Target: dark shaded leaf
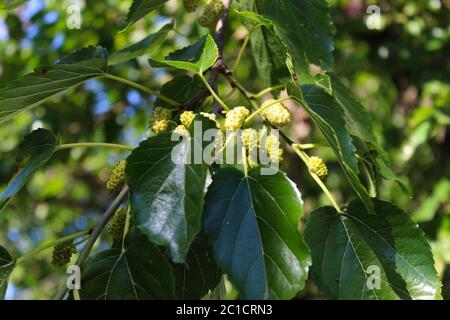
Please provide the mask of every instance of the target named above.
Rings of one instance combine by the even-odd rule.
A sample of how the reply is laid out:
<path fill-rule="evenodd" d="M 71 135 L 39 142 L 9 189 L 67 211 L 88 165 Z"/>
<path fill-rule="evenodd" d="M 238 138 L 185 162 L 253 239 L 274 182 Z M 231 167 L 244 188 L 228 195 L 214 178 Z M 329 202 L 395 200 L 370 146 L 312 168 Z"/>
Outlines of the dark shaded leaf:
<path fill-rule="evenodd" d="M 307 0 L 303 1 L 291 0 L 245 0 L 241 2 L 241 10 L 252 11 L 262 16 L 271 22 L 273 26 L 274 35 L 280 39 L 286 46 L 294 64 L 296 71 L 300 74 L 302 82 L 310 82 L 312 78 L 309 71 L 309 64 L 314 64 L 327 70 L 331 68 L 333 64 L 333 59 L 332 55 L 333 47 L 333 36 L 334 30 L 327 0 Z"/>
<path fill-rule="evenodd" d="M 408 215 L 392 204 L 378 200 L 373 200 L 375 215 L 369 214 L 361 200 L 353 200 L 340 215 L 331 207 L 324 207 L 315 211 L 308 220 L 305 232 L 305 239 L 311 250 L 313 263 L 311 269 L 312 276 L 319 289 L 332 299 L 434 299 L 440 297 L 440 282 L 435 269 L 430 247 L 425 238 L 423 233 L 413 222 Z M 373 270 L 379 268 L 380 284 L 378 289 L 374 280 L 377 275 Z"/>
<path fill-rule="evenodd" d="M 34 173 L 49 161 L 55 150 L 57 141 L 55 136 L 51 131 L 44 129 L 37 129 L 25 137 L 24 140 L 19 147 L 19 152 L 17 158 L 19 165 L 23 167 L 12 179 L 0 195 L 0 213 L 15 194 L 17 194 Z"/>
<path fill-rule="evenodd" d="M 119 300 L 123 299 L 134 300 L 159 299 L 174 299 L 174 278 L 173 269 L 167 257 L 153 244 L 143 235 L 136 230 L 131 229 L 125 240 L 124 248 L 113 248 L 99 253 L 95 255 L 88 260 L 83 268 L 82 279 L 82 287 L 80 291 L 80 295 L 81 299 L 97 300 Z"/>
<path fill-rule="evenodd" d="M 250 170 L 248 176 L 234 168 L 223 168 L 213 177 L 213 181 L 208 190 L 205 207 L 205 231 L 210 238 L 217 263 L 228 275 L 244 299 L 292 299 L 303 287 L 307 277 L 310 258 L 308 250 L 298 230 L 298 225 L 303 209 L 303 204 L 296 186 L 281 172 L 271 175 L 264 176 L 260 174 L 260 167 Z"/>
<path fill-rule="evenodd" d="M 208 239 L 201 234 L 193 243 L 190 249 L 185 263 L 174 267 L 176 279 L 176 290 L 178 299 L 184 299 L 195 300 L 203 298 L 208 292 L 216 288 L 220 280 L 223 273 L 214 261 L 211 249 L 208 245 Z"/>
<path fill-rule="evenodd" d="M 163 85 L 160 92 L 163 96 L 169 97 L 173 100 L 183 105 L 188 101 L 195 97 L 200 90 L 203 86 L 203 82 L 196 76 L 192 77 L 185 75 L 180 76 L 176 77 L 171 80 Z M 155 102 L 155 106 L 167 107 L 168 108 L 173 108 L 173 106 L 162 100 L 158 98 Z"/>
<path fill-rule="evenodd" d="M 6 249 L 1 246 L 0 247 L 0 300 L 3 299 L 7 288 L 8 280 L 9 276 L 12 271 L 14 267 L 15 263 L 14 259 L 11 256 Z"/>

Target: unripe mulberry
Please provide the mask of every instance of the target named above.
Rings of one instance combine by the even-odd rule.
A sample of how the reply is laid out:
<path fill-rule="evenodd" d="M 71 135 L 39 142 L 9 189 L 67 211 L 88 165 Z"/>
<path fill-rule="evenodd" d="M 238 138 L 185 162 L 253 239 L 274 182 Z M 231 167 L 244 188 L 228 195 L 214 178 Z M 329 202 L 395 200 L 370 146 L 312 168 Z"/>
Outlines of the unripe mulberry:
<path fill-rule="evenodd" d="M 172 112 L 168 109 L 160 107 L 156 107 L 149 120 L 149 126 L 154 133 L 159 133 L 164 131 L 168 131 L 170 122 Z"/>
<path fill-rule="evenodd" d="M 259 135 L 257 130 L 250 128 L 249 129 L 245 129 L 243 130 L 241 138 L 246 150 L 254 149 L 258 147 Z"/>
<path fill-rule="evenodd" d="M 187 129 L 189 128 L 191 124 L 195 117 L 195 113 L 192 111 L 184 111 L 180 116 L 180 121 L 183 126 Z"/>
<path fill-rule="evenodd" d="M 243 107 L 236 107 L 231 110 L 227 112 L 225 120 L 225 126 L 226 130 L 235 131 L 241 128 L 243 125 L 250 112 L 247 108 Z"/>
<path fill-rule="evenodd" d="M 277 103 L 270 106 L 265 110 L 264 110 L 263 114 L 272 125 L 279 128 L 289 124 L 291 121 L 291 116 L 287 108 L 280 102 L 281 103 Z M 271 99 L 266 101 L 262 104 L 262 108 L 269 105 L 270 104 L 272 104 L 275 100 Z"/>
<path fill-rule="evenodd" d="M 267 154 L 270 159 L 273 163 L 278 163 L 282 161 L 283 159 L 283 151 L 281 147 L 280 149 L 280 144 L 279 140 L 276 136 L 272 135 L 270 135 L 266 137 L 265 145 Z"/>
<path fill-rule="evenodd" d="M 320 178 L 322 179 L 326 177 L 328 173 L 328 171 L 327 167 L 325 163 L 321 158 L 315 156 L 311 156 L 309 162 L 309 168 L 311 172 L 315 174 Z"/>
<path fill-rule="evenodd" d="M 254 167 L 258 165 L 258 153 L 259 135 L 257 130 L 250 128 L 243 130 L 243 132 L 241 138 L 248 155 L 247 156 L 247 163 L 249 167 Z"/>
<path fill-rule="evenodd" d="M 57 245 L 54 247 L 52 257 L 52 265 L 59 267 L 65 266 L 69 263 L 73 253 L 74 255 L 77 251 L 76 247 L 71 240 Z"/>
<path fill-rule="evenodd" d="M 123 232 L 125 227 L 127 215 L 127 211 L 123 208 L 119 208 L 114 215 L 108 227 L 108 230 L 115 240 L 116 239 L 121 239 L 123 236 Z"/>
<path fill-rule="evenodd" d="M 174 132 L 180 135 L 182 135 L 188 137 L 190 136 L 190 133 L 189 132 L 184 125 L 178 125 L 174 130 Z"/>
<path fill-rule="evenodd" d="M 184 7 L 187 12 L 192 12 L 196 11 L 199 5 L 199 0 L 183 0 Z"/>
<path fill-rule="evenodd" d="M 126 160 L 121 160 L 112 170 L 108 181 L 106 187 L 109 192 L 113 194 L 118 192 L 123 186 L 125 183 L 125 172 L 126 164 L 127 164 Z"/>
<path fill-rule="evenodd" d="M 154 133 L 159 133 L 164 132 L 168 130 L 169 130 L 170 124 L 169 120 L 159 120 L 161 121 L 156 121 L 152 126 L 151 128 Z"/>
<path fill-rule="evenodd" d="M 207 4 L 202 14 L 199 19 L 199 24 L 204 27 L 209 28 L 213 28 L 219 19 L 221 15 L 225 8 L 223 3 L 222 0 L 210 0 Z"/>

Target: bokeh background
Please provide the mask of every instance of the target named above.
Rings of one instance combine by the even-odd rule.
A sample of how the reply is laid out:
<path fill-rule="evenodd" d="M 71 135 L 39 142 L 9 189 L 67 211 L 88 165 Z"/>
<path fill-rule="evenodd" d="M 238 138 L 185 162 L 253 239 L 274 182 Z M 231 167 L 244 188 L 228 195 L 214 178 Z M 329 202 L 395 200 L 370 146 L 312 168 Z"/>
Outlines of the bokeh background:
<path fill-rule="evenodd" d="M 380 142 L 390 155 L 394 171 L 411 186 L 414 196 L 410 199 L 395 183 L 381 182 L 379 189 L 381 198 L 395 203 L 410 214 L 426 233 L 431 243 L 438 271 L 444 281 L 443 296 L 450 300 L 450 133 L 450 0 L 401 0 L 393 1 L 329 0 L 336 29 L 335 56 L 335 70 L 372 114 Z M 121 34 L 119 25 L 128 9 L 130 1 L 111 0 L 103 1 L 76 1 L 82 5 L 80 30 L 69 30 L 66 24 L 67 10 L 73 1 L 31 0 L 16 9 L 0 11 L 0 87 L 42 65 L 54 63 L 60 56 L 74 49 L 89 45 L 103 45 L 110 52 L 127 46 L 157 30 L 172 17 L 177 26 L 156 54 L 162 55 L 196 40 L 208 30 L 196 26 L 197 15 L 186 15 L 177 0 L 172 0 L 158 12 L 153 13 Z M 109 150 L 74 149 L 58 152 L 44 170 L 40 170 L 0 216 L 0 243 L 17 257 L 31 250 L 42 242 L 85 229 L 94 224 L 112 199 L 104 188 L 111 167 L 126 154 Z M 109 142 L 136 145 L 145 137 L 147 119 L 153 107 L 154 98 L 125 85 L 107 80 L 91 80 L 80 86 L 58 95 L 32 111 L 24 113 L 0 127 L 0 191 L 4 188 L 16 170 L 15 153 L 22 137 L 35 128 L 45 127 L 58 134 L 61 143 L 86 142 Z M 49 299 L 64 281 L 64 270 L 52 267 L 50 250 L 16 267 L 6 294 L 6 299 Z M 305 201 L 305 218 L 317 207 L 329 204 L 297 158 L 289 153 L 284 167 L 299 186 Z M 146 56 L 111 68 L 110 72 L 157 89 L 175 74 L 150 68 Z M 325 149 L 317 152 L 329 162 L 330 174 L 326 183 L 341 204 L 354 197 L 332 153 Z M 316 142 L 322 139 L 305 114 L 297 108 L 291 108 L 296 120 L 289 130 L 290 135 L 301 142 Z M 238 19 L 232 16 L 225 54 L 226 61 L 232 64 L 247 32 Z M 255 91 L 263 89 L 249 51 L 235 76 L 248 88 Z M 372 31 L 366 26 L 367 6 L 377 4 L 382 11 L 382 29 Z M 225 83 L 220 84 L 221 93 L 231 105 L 241 103 L 239 95 Z M 322 298 L 310 281 L 298 299 Z M 95 250 L 109 247 L 112 240 L 105 233 Z"/>

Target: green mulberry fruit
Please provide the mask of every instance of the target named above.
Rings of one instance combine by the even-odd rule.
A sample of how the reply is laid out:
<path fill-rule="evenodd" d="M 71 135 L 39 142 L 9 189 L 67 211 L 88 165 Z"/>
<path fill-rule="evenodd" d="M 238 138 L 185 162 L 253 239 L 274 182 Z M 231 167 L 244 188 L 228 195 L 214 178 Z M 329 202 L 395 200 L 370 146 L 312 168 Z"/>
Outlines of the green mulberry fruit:
<path fill-rule="evenodd" d="M 272 135 L 270 135 L 266 137 L 265 145 L 266 147 L 266 151 L 268 156 L 273 163 L 280 163 L 283 159 L 283 151 L 281 147 L 280 149 L 280 144 L 279 140 L 276 136 Z"/>
<path fill-rule="evenodd" d="M 114 215 L 108 227 L 108 230 L 115 240 L 116 239 L 121 239 L 123 236 L 123 232 L 125 227 L 127 215 L 127 211 L 123 208 L 119 208 Z"/>
<path fill-rule="evenodd" d="M 183 0 L 184 7 L 186 11 L 190 13 L 196 11 L 199 5 L 199 0 Z"/>
<path fill-rule="evenodd" d="M 125 172 L 126 164 L 127 164 L 126 160 L 121 160 L 112 170 L 108 181 L 106 187 L 109 192 L 113 194 L 116 193 L 124 186 L 125 182 Z"/>
<path fill-rule="evenodd" d="M 56 266 L 57 267 L 62 267 L 68 264 L 73 254 L 77 253 L 77 251 L 76 247 L 71 240 L 57 245 L 54 247 L 52 257 L 52 265 Z"/>
<path fill-rule="evenodd" d="M 206 6 L 203 13 L 202 14 L 199 19 L 199 24 L 204 27 L 209 28 L 213 28 L 216 24 L 225 8 L 223 3 L 222 0 L 210 0 L 206 5 Z"/>
<path fill-rule="evenodd" d="M 244 129 L 241 138 L 245 148 L 247 152 L 247 163 L 250 167 L 254 167 L 258 165 L 258 154 L 259 135 L 257 130 L 250 128 L 248 129 Z"/>
<path fill-rule="evenodd" d="M 178 125 L 174 130 L 174 132 L 180 135 L 182 135 L 188 137 L 190 136 L 190 133 L 189 132 L 184 125 Z"/>
<path fill-rule="evenodd" d="M 168 109 L 160 107 L 156 107 L 149 120 L 149 126 L 154 133 L 158 133 L 163 132 L 169 130 L 170 126 L 170 122 L 172 111 Z"/>
<path fill-rule="evenodd" d="M 263 114 L 267 119 L 270 123 L 276 127 L 280 128 L 284 126 L 289 124 L 291 121 L 291 116 L 287 108 L 280 102 L 281 103 L 277 103 L 270 106 L 265 110 L 264 110 Z M 262 104 L 262 108 L 263 108 L 274 102 L 276 100 L 271 99 L 266 101 Z"/>
<path fill-rule="evenodd" d="M 250 112 L 247 108 L 243 107 L 236 107 L 227 112 L 225 120 L 225 126 L 226 130 L 232 131 L 236 131 L 242 127 L 247 117 L 249 116 Z"/>
<path fill-rule="evenodd" d="M 327 176 L 328 172 L 327 166 L 326 165 L 323 159 L 320 158 L 315 156 L 311 156 L 309 162 L 309 168 L 311 172 L 315 174 L 321 179 L 325 178 Z"/>
<path fill-rule="evenodd" d="M 195 117 L 195 113 L 192 111 L 184 111 L 180 116 L 180 121 L 183 126 L 187 129 L 189 129 L 190 126 Z"/>

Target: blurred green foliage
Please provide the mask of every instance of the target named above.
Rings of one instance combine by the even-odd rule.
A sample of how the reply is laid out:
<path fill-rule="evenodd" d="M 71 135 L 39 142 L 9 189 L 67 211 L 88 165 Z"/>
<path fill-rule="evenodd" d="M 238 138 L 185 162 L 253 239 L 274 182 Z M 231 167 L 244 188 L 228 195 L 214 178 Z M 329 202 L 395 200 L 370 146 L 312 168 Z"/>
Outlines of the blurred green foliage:
<path fill-rule="evenodd" d="M 432 244 L 438 270 L 444 281 L 444 297 L 450 300 L 450 130 L 450 0 L 408 0 L 388 1 L 330 0 L 336 29 L 335 70 L 371 113 L 381 143 L 391 157 L 393 168 L 412 188 L 414 196 L 411 200 L 395 183 L 387 182 L 380 188 L 382 199 L 394 202 L 412 215 L 425 231 Z M 0 11 L 0 87 L 42 65 L 53 63 L 60 56 L 76 48 L 98 44 L 113 52 L 139 41 L 169 21 L 169 15 L 177 25 L 154 59 L 196 40 L 208 31 L 193 23 L 198 17 L 180 10 L 180 1 L 172 0 L 157 13 L 153 13 L 121 34 L 119 26 L 128 9 L 130 1 L 83 1 L 81 29 L 70 30 L 66 25 L 68 1 L 32 0 L 12 11 Z M 16 256 L 20 256 L 42 242 L 85 229 L 93 224 L 111 200 L 104 188 L 111 167 L 124 156 L 123 152 L 87 149 L 74 149 L 57 153 L 51 162 L 35 176 L 0 216 L 0 242 Z M 148 115 L 153 107 L 154 98 L 119 83 L 93 80 L 53 98 L 31 112 L 24 113 L 0 127 L 0 191 L 4 188 L 16 169 L 14 159 L 15 151 L 22 138 L 34 128 L 45 127 L 58 134 L 61 143 L 84 142 L 109 142 L 136 145 L 145 134 Z M 64 271 L 50 265 L 50 253 L 46 253 L 18 266 L 13 272 L 7 298 L 50 299 L 63 279 Z M 110 72 L 157 89 L 180 71 L 167 72 L 151 68 L 143 57 L 112 67 Z M 321 205 L 328 205 L 327 200 L 312 181 L 298 159 L 293 155 L 285 165 L 303 193 L 306 214 Z M 326 183 L 339 201 L 344 202 L 353 194 L 330 150 L 324 149 L 316 152 L 329 162 L 330 175 Z M 231 66 L 247 32 L 239 18 L 232 15 L 224 56 Z M 256 68 L 247 51 L 236 76 L 249 90 L 257 91 L 263 88 L 256 76 Z M 303 143 L 320 140 L 320 136 L 303 113 L 298 113 L 291 133 Z M 367 7 L 370 3 L 381 7 L 382 30 L 369 30 L 366 25 Z M 229 104 L 240 104 L 239 94 L 222 81 L 218 87 Z M 300 297 L 317 297 L 317 291 L 309 284 Z M 98 246 L 106 247 L 111 241 L 106 234 Z"/>

